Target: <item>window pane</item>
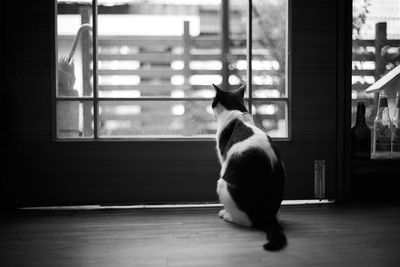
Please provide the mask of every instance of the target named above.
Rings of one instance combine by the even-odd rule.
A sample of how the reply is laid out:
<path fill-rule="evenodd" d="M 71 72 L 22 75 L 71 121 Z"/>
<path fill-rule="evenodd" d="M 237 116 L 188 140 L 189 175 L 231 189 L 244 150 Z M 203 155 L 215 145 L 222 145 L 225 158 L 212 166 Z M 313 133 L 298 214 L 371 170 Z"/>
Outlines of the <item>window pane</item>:
<path fill-rule="evenodd" d="M 174 136 L 197 136 L 202 135 L 215 134 L 216 128 L 216 124 L 211 107 L 211 102 L 207 101 L 101 101 L 99 104 L 99 134 L 103 137 L 129 137 Z"/>
<path fill-rule="evenodd" d="M 276 1 L 274 0 L 253 0 L 253 18 L 252 33 L 253 37 L 252 46 L 252 69 L 253 75 L 252 79 L 253 89 L 253 93 L 252 97 L 267 98 L 283 97 L 287 96 L 286 79 L 287 36 L 287 11 L 288 5 L 287 0 Z M 231 1 L 237 10 L 231 12 L 231 40 L 233 47 L 231 48 L 232 54 L 240 56 L 231 63 L 234 67 L 231 76 L 235 77 L 234 82 L 242 82 L 247 80 L 247 76 L 246 72 L 247 66 L 247 58 L 241 56 L 246 55 L 247 12 L 248 0 L 238 1 Z"/>
<path fill-rule="evenodd" d="M 287 9 L 288 5 L 287 0 L 282 0 L 278 1 L 272 0 L 253 0 L 253 60 L 252 62 L 253 76 L 252 80 L 254 85 L 253 92 L 253 97 L 283 97 L 287 96 L 286 74 L 287 44 Z"/>
<path fill-rule="evenodd" d="M 97 123 L 100 137 L 203 136 L 215 133 L 216 125 L 210 105 L 212 101 L 182 101 L 177 98 L 213 98 L 215 93 L 211 83 L 218 84 L 225 90 L 234 90 L 246 82 L 246 62 L 247 0 L 188 1 L 164 0 L 112 1 L 98 1 L 98 90 L 99 102 Z M 92 18 L 90 1 L 57 1 L 58 13 L 58 82 L 57 97 L 93 96 Z M 286 97 L 285 71 L 286 45 L 286 1 L 254 1 L 253 24 L 253 98 Z M 93 104 L 83 104 L 79 101 L 65 102 L 58 100 L 57 107 L 57 137 L 93 137 Z M 263 125 L 272 136 L 287 137 L 286 103 L 280 102 L 263 109 L 270 113 L 273 108 L 275 113 L 257 115 Z M 138 98 L 134 101 L 102 101 L 101 97 L 112 98 Z M 141 97 L 161 98 L 153 101 L 139 101 Z M 77 44 L 75 52 L 70 52 L 76 36 Z M 80 126 L 76 133 L 76 121 Z M 259 102 L 254 101 L 257 110 Z M 77 34 L 82 27 L 82 35 Z"/>
<path fill-rule="evenodd" d="M 355 124 L 357 102 L 361 101 L 366 104 L 366 119 L 367 123 L 371 128 L 376 115 L 377 109 L 378 93 L 366 93 L 365 90 L 388 72 L 400 64 L 400 50 L 399 46 L 400 32 L 400 2 L 397 0 L 388 0 L 384 1 L 374 0 L 353 0 L 353 38 L 352 79 L 352 124 Z M 393 82 L 385 87 L 388 98 L 390 111 L 392 115 L 396 91 L 399 83 Z"/>
<path fill-rule="evenodd" d="M 82 3 L 82 1 L 57 1 L 57 55 L 58 53 L 57 76 L 58 83 L 57 88 L 57 96 L 64 97 L 92 96 L 92 58 L 92 39 L 91 24 L 92 18 L 91 11 L 92 7 L 89 2 Z M 74 40 L 76 40 L 76 48 L 74 45 Z"/>
<path fill-rule="evenodd" d="M 156 1 L 136 1 L 122 5 L 120 1 L 107 1 L 107 5 L 99 6 L 98 26 L 99 42 L 99 96 L 106 97 L 174 97 L 178 95 L 182 97 L 210 97 L 209 87 L 212 83 L 221 84 L 226 91 L 237 88 L 244 80 L 246 73 L 245 63 L 246 59 L 246 26 L 247 17 L 246 10 L 248 1 L 188 1 L 184 2 L 174 0 Z M 223 23 L 225 17 L 227 23 Z"/>
<path fill-rule="evenodd" d="M 269 102 L 258 100 L 253 101 L 253 117 L 254 121 L 257 126 L 265 131 L 270 137 L 288 138 L 288 119 L 287 106 L 286 102 L 280 102 L 276 101 L 272 102 Z"/>
<path fill-rule="evenodd" d="M 56 106 L 57 108 L 57 138 L 88 138 L 93 137 L 93 104 L 89 101 L 58 101 Z"/>

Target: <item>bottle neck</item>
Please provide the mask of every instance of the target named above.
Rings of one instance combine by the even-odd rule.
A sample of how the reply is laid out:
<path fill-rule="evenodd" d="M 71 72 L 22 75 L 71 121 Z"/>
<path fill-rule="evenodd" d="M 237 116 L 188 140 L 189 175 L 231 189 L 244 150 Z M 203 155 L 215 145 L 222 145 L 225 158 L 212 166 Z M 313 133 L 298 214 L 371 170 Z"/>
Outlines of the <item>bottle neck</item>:
<path fill-rule="evenodd" d="M 377 117 L 375 118 L 382 120 L 389 121 L 390 119 L 389 115 L 389 111 L 388 107 L 379 107 L 377 113 Z"/>
<path fill-rule="evenodd" d="M 377 117 L 375 118 L 385 120 L 389 120 L 389 116 L 388 101 L 386 96 L 380 96 L 379 99 L 378 109 L 377 112 Z"/>
<path fill-rule="evenodd" d="M 360 102 L 357 105 L 357 110 L 356 121 L 356 125 L 364 125 L 366 124 L 365 117 L 365 113 L 366 109 L 364 103 Z"/>
<path fill-rule="evenodd" d="M 365 114 L 360 111 L 357 111 L 356 122 L 357 125 L 365 125 L 366 123 Z"/>

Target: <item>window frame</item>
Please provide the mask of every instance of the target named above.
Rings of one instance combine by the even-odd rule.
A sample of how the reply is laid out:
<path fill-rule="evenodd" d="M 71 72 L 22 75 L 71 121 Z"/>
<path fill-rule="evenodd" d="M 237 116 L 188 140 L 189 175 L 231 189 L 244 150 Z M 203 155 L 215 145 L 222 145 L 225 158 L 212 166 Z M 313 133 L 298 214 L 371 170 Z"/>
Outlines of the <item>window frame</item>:
<path fill-rule="evenodd" d="M 179 98 L 165 97 L 99 97 L 98 74 L 98 0 L 91 0 L 92 20 L 92 27 L 93 79 L 93 92 L 92 96 L 65 97 L 57 95 L 58 81 L 57 65 L 58 66 L 57 17 L 58 13 L 57 8 L 57 0 L 53 2 L 55 6 L 54 39 L 54 55 L 52 102 L 52 133 L 53 141 L 58 142 L 131 142 L 154 141 L 214 141 L 214 135 L 192 136 L 159 135 L 155 136 L 147 135 L 143 136 L 121 137 L 117 136 L 113 137 L 103 137 L 99 136 L 99 102 L 113 101 L 117 102 L 122 101 L 128 102 L 141 101 L 202 101 L 211 103 L 214 98 L 196 97 L 183 97 Z M 252 78 L 246 80 L 246 88 L 248 92 L 248 96 L 243 99 L 248 102 L 249 113 L 253 116 L 252 107 L 254 102 L 276 102 L 285 103 L 285 108 L 287 131 L 287 137 L 272 137 L 273 140 L 280 141 L 292 141 L 291 91 L 291 71 L 290 67 L 291 53 L 291 29 L 290 25 L 291 4 L 291 0 L 286 0 L 286 7 L 285 44 L 286 50 L 285 57 L 285 97 L 272 98 L 270 97 L 254 97 L 252 94 L 252 79 L 253 81 L 252 60 L 253 56 L 252 49 L 252 29 L 253 17 L 252 19 L 253 7 L 252 0 L 248 0 L 247 7 L 246 60 L 247 65 L 246 76 Z M 85 137 L 61 138 L 57 136 L 57 103 L 62 102 L 88 102 L 92 103 L 93 109 L 93 136 L 89 137 Z"/>

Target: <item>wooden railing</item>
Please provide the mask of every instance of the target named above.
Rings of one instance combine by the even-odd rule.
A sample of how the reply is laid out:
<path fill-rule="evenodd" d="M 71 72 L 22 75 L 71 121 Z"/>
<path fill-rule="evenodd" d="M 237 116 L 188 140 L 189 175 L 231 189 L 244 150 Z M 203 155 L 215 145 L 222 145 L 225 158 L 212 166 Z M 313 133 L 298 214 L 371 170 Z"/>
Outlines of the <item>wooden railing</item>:
<path fill-rule="evenodd" d="M 116 90 L 132 90 L 139 91 L 141 99 L 146 97 L 171 98 L 171 91 L 180 90 L 184 92 L 183 98 L 191 98 L 193 92 L 203 89 L 211 89 L 210 83 L 219 83 L 209 77 L 203 85 L 192 82 L 193 76 L 214 75 L 220 76 L 220 80 L 227 79 L 232 75 L 241 81 L 245 80 L 246 72 L 245 64 L 238 68 L 237 61 L 246 61 L 246 45 L 245 40 L 237 40 L 231 42 L 230 51 L 228 55 L 222 53 L 220 48 L 221 42 L 218 36 L 190 36 L 189 31 L 189 22 L 184 22 L 182 36 L 98 36 L 98 62 L 120 62 L 135 61 L 135 68 L 103 68 L 99 63 L 98 77 L 116 76 L 117 83 L 104 84 L 100 82 L 98 86 L 99 93 Z M 278 90 L 280 80 L 279 67 L 272 67 L 253 71 L 253 76 L 261 76 L 269 79 L 269 83 L 261 85 L 254 84 L 253 91 L 269 89 Z M 160 112 L 155 109 L 151 111 L 152 117 L 147 114 L 133 116 L 129 115 L 121 115 L 103 114 L 101 124 L 107 119 L 120 120 L 128 120 L 132 122 L 154 120 L 156 115 L 165 115 L 166 108 L 162 104 L 159 108 L 165 110 Z M 253 61 L 268 61 L 272 64 L 276 60 L 265 51 L 254 52 Z M 119 76 L 134 75 L 140 77 L 140 82 L 136 84 L 122 84 Z M 91 59 L 87 53 L 92 50 L 91 43 L 85 40 L 80 49 L 87 52 L 81 53 L 87 58 Z M 91 60 L 83 63 L 83 78 L 91 73 Z M 84 109 L 83 120 L 91 124 L 91 109 Z M 274 121 L 278 116 L 283 117 L 284 108 L 276 114 L 263 116 Z M 85 95 L 91 95 L 86 91 L 91 88 L 90 80 L 84 78 L 83 85 L 85 89 Z M 61 40 L 73 40 L 73 36 L 57 36 Z M 174 83 L 171 78 L 180 75 L 180 83 Z M 194 68 L 193 63 L 203 63 L 202 68 Z M 116 104 L 108 102 L 102 102 L 103 106 Z M 178 62 L 179 68 L 172 68 Z M 212 66 L 206 65 L 213 61 Z M 92 130 L 87 124 L 86 129 Z M 230 64 L 221 64 L 225 61 Z M 221 68 L 214 67 L 219 64 Z M 84 135 L 90 135 L 90 131 Z M 213 131 L 211 128 L 208 132 Z"/>
<path fill-rule="evenodd" d="M 140 90 L 143 96 L 155 94 L 150 91 L 156 91 L 160 89 L 160 85 L 151 86 L 152 82 L 162 81 L 162 85 L 170 89 L 176 88 L 190 90 L 202 87 L 191 84 L 190 79 L 192 75 L 219 75 L 223 76 L 236 75 L 241 80 L 246 74 L 246 69 L 238 69 L 234 66 L 237 61 L 246 59 L 244 42 L 239 43 L 242 46 L 232 46 L 231 55 L 225 55 L 221 54 L 219 47 L 220 40 L 216 37 L 190 37 L 188 29 L 188 22 L 185 22 L 185 30 L 183 36 L 115 36 L 99 37 L 99 60 L 118 61 L 130 60 L 140 62 L 140 67 L 136 69 L 99 69 L 99 75 L 137 75 L 142 78 L 143 82 L 129 88 L 141 88 L 147 90 Z M 202 62 L 217 61 L 222 63 L 225 59 L 231 63 L 230 69 L 214 69 L 205 67 L 200 69 L 195 69 L 190 66 L 192 62 Z M 117 48 L 136 48 L 137 53 L 129 53 L 125 54 L 117 53 L 104 53 L 103 51 L 112 47 Z M 169 79 L 175 75 L 182 75 L 184 80 L 183 85 L 173 85 Z M 277 75 L 276 70 L 255 70 L 254 75 Z M 183 64 L 180 69 L 174 69 L 171 67 L 174 61 L 179 61 Z M 273 60 L 273 58 L 262 55 L 255 55 L 253 59 Z M 100 85 L 99 90 L 109 90 L 114 88 L 111 86 L 104 86 Z M 266 87 L 272 88 L 272 85 Z"/>
<path fill-rule="evenodd" d="M 388 64 L 391 63 L 395 65 L 400 62 L 400 58 L 399 54 L 385 52 L 391 47 L 400 47 L 400 40 L 393 40 L 387 39 L 386 28 L 386 23 L 377 23 L 376 28 L 375 39 L 353 40 L 353 62 L 364 62 L 373 61 L 376 68 L 372 69 L 353 68 L 352 75 L 355 76 L 373 76 L 375 81 L 376 80 L 386 73 Z M 363 90 L 372 84 L 370 83 L 357 83 L 353 85 L 353 89 L 359 90 Z"/>
<path fill-rule="evenodd" d="M 246 60 L 245 44 L 244 40 L 240 41 L 236 40 L 232 44 L 229 55 L 223 55 L 220 50 L 220 41 L 217 36 L 207 37 L 192 37 L 189 33 L 189 22 L 185 22 L 184 31 L 183 36 L 99 36 L 98 41 L 99 49 L 98 58 L 99 61 L 135 61 L 140 63 L 140 67 L 133 69 L 104 69 L 100 68 L 98 72 L 99 76 L 128 75 L 138 75 L 143 81 L 136 85 L 99 85 L 99 90 L 128 89 L 140 89 L 143 96 L 155 94 L 150 92 L 160 90 L 164 86 L 170 89 L 177 88 L 182 89 L 182 88 L 195 90 L 204 86 L 190 84 L 190 77 L 194 75 L 236 75 L 241 81 L 247 73 L 245 68 L 239 69 L 235 67 L 237 60 Z M 216 61 L 221 62 L 224 60 L 228 60 L 230 64 L 230 69 L 214 69 L 205 67 L 200 69 L 190 68 L 191 62 L 203 62 Z M 273 80 L 277 80 L 272 77 L 278 76 L 277 69 L 266 69 L 262 70 L 253 70 L 253 75 L 269 75 Z M 184 85 L 175 85 L 171 83 L 170 78 L 175 75 L 182 75 L 184 78 Z M 265 54 L 257 53 L 253 56 L 253 60 L 273 61 L 274 58 Z M 255 87 L 269 89 L 278 87 L 277 83 L 272 84 L 255 86 Z M 170 66 L 176 61 L 182 62 L 182 68 L 178 69 L 174 69 Z M 72 39 L 72 36 L 59 36 L 60 39 Z M 130 52 L 133 48 L 134 52 Z"/>
<path fill-rule="evenodd" d="M 400 51 L 388 52 L 394 48 L 400 49 L 400 40 L 387 39 L 386 23 L 376 23 L 375 34 L 376 38 L 374 39 L 353 40 L 353 55 L 352 59 L 354 68 L 353 66 L 352 74 L 353 78 L 360 77 L 366 79 L 362 82 L 357 82 L 352 84 L 352 89 L 358 96 L 352 99 L 353 119 L 355 118 L 355 114 L 356 102 L 361 100 L 366 102 L 369 116 L 367 116 L 367 121 L 371 126 L 376 113 L 376 106 L 378 98 L 378 94 L 366 94 L 365 91 L 368 87 L 384 75 L 385 73 L 393 68 L 400 63 Z M 369 62 L 374 64 L 370 64 L 371 68 L 356 67 Z"/>

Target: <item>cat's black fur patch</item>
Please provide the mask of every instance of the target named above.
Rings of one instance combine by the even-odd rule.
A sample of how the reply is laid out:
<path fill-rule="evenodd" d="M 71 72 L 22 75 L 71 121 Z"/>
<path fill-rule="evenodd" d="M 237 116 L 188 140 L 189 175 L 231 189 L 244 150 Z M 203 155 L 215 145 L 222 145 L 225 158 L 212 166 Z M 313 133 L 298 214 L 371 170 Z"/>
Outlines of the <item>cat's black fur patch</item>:
<path fill-rule="evenodd" d="M 276 225 L 276 214 L 279 209 L 283 197 L 284 177 L 285 176 L 283 164 L 277 154 L 277 161 L 272 163 L 267 154 L 259 148 L 250 148 L 239 155 L 233 155 L 230 159 L 223 177 L 222 177 L 228 184 L 228 190 L 232 198 L 237 205 L 239 209 L 246 213 L 254 226 L 267 232 L 269 225 Z"/>
<path fill-rule="evenodd" d="M 216 94 L 213 100 L 212 104 L 212 108 L 215 108 L 219 102 L 226 110 L 237 110 L 243 112 L 247 112 L 247 110 L 244 104 L 244 99 L 243 101 L 244 93 L 244 88 L 242 88 L 237 91 L 233 92 L 229 92 L 223 91 L 218 87 L 215 85 L 213 85 L 216 91 Z"/>
<path fill-rule="evenodd" d="M 235 119 L 230 122 L 229 123 L 222 131 L 219 138 L 219 149 L 222 157 L 225 159 L 230 148 L 235 144 L 242 141 L 247 139 L 253 135 L 254 134 L 251 128 L 247 126 L 241 121 L 237 119 Z"/>
<path fill-rule="evenodd" d="M 283 198 L 283 194 L 285 175 L 284 167 L 278 149 L 268 135 L 264 138 L 259 136 L 261 142 L 270 142 L 270 148 L 265 152 L 263 144 L 254 143 L 239 152 L 232 154 L 227 161 L 227 155 L 232 146 L 239 142 L 243 142 L 247 139 L 255 134 L 252 128 L 247 126 L 243 121 L 245 117 L 239 117 L 231 121 L 224 127 L 218 137 L 218 148 L 223 159 L 222 165 L 227 164 L 222 179 L 226 180 L 228 193 L 237 207 L 247 215 L 253 227 L 259 228 L 266 232 L 268 241 L 263 247 L 267 250 L 280 250 L 286 245 L 287 241 L 282 229 L 277 220 L 276 216 Z M 244 86 L 233 92 L 226 92 L 214 85 L 216 92 L 215 98 L 212 103 L 212 108 L 215 108 L 220 104 L 225 110 L 237 110 L 243 112 L 247 112 L 244 102 Z M 215 109 L 217 119 L 221 112 L 219 109 Z M 275 155 L 271 160 L 270 156 L 270 152 Z M 222 121 L 227 118 L 221 117 Z M 229 203 L 223 203 L 225 206 Z"/>
<path fill-rule="evenodd" d="M 272 149 L 273 149 L 274 153 L 276 156 L 278 160 L 282 166 L 282 170 L 284 171 L 284 168 L 282 158 L 280 153 L 278 149 L 275 144 L 271 138 L 271 137 L 266 134 L 268 140 L 270 144 Z M 284 175 L 285 177 L 285 174 Z"/>

